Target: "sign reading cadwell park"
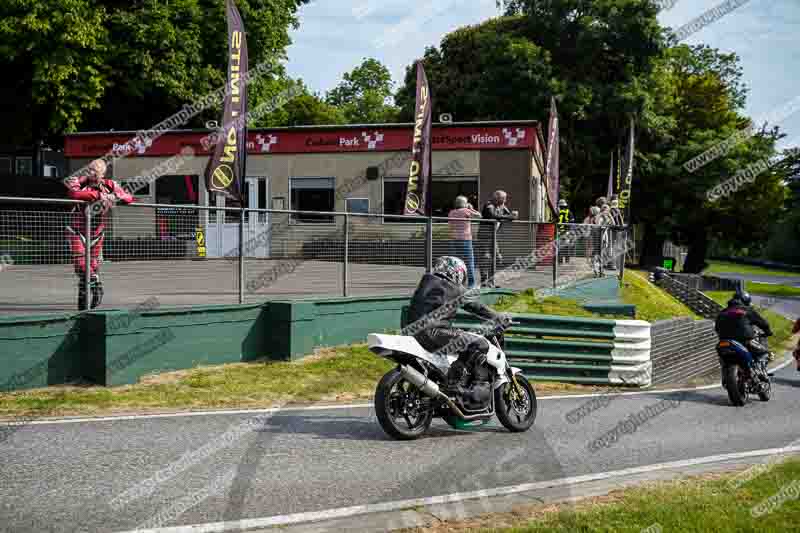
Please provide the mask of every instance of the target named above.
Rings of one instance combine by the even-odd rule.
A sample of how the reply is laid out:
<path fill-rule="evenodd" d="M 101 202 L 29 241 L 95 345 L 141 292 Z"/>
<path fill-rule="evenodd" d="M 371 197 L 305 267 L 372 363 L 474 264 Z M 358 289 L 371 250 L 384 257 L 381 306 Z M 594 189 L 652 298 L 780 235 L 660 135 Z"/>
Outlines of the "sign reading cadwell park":
<path fill-rule="evenodd" d="M 416 214 L 429 215 L 431 208 L 430 196 L 431 146 L 431 102 L 428 82 L 421 62 L 417 62 L 416 102 L 415 108 L 412 150 L 412 160 L 410 165 L 404 212 L 405 215 L 412 215 Z"/>
<path fill-rule="evenodd" d="M 225 97 L 221 139 L 216 145 L 205 172 L 206 186 L 209 191 L 222 193 L 230 197 L 241 201 L 241 185 L 244 174 L 247 149 L 246 143 L 247 85 L 243 77 L 248 67 L 248 55 L 243 23 L 240 15 L 232 0 L 226 0 L 226 5 L 228 32 L 228 83 L 229 89 Z"/>

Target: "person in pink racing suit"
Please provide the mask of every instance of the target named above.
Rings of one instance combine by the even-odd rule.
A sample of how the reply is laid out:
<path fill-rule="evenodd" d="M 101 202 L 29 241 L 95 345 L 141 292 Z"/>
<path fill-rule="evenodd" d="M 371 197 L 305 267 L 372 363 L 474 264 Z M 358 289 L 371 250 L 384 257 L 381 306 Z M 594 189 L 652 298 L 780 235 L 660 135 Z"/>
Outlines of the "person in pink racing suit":
<path fill-rule="evenodd" d="M 101 304 L 103 293 L 103 288 L 98 272 L 98 259 L 102 251 L 106 214 L 118 200 L 128 204 L 135 200 L 129 193 L 113 180 L 104 178 L 107 167 L 103 160 L 98 159 L 91 162 L 87 167 L 85 174 L 72 176 L 65 181 L 69 198 L 84 201 L 88 204 L 75 206 L 70 224 L 65 230 L 72 252 L 75 272 L 79 279 L 78 309 L 83 311 L 86 307 L 87 290 L 85 279 L 87 234 L 85 216 L 85 210 L 90 208 L 92 213 L 90 244 L 91 249 L 90 274 L 90 288 L 92 295 L 91 309 Z"/>

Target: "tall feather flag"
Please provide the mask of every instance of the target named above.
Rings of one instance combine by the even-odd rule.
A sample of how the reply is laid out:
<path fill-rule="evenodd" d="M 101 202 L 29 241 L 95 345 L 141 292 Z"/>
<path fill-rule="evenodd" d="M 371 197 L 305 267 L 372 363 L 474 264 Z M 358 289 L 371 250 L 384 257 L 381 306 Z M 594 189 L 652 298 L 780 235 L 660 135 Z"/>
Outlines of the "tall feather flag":
<path fill-rule="evenodd" d="M 617 147 L 617 154 L 616 177 L 616 187 L 613 189 L 617 191 L 618 195 L 622 188 L 622 158 L 621 149 L 619 145 Z"/>
<path fill-rule="evenodd" d="M 606 196 L 609 200 L 613 196 L 613 192 L 614 188 L 613 189 L 614 173 L 614 154 L 613 150 L 611 151 L 610 168 L 608 181 L 607 188 L 607 192 Z"/>
<path fill-rule="evenodd" d="M 634 162 L 634 156 L 635 148 L 634 144 L 635 130 L 634 118 L 631 118 L 630 124 L 628 144 L 626 148 L 624 167 L 624 177 L 621 189 L 619 193 L 619 207 L 623 214 L 624 221 L 630 221 L 630 215 L 631 193 Z"/>
<path fill-rule="evenodd" d="M 547 160 L 546 166 L 548 197 L 550 205 L 555 218 L 558 214 L 559 188 L 559 124 L 555 98 L 551 96 L 551 103 L 548 132 Z"/>
<path fill-rule="evenodd" d="M 412 147 L 412 159 L 410 165 L 408 182 L 406 192 L 404 215 L 420 214 L 430 216 L 432 212 L 430 172 L 431 174 L 431 143 L 432 103 L 428 81 L 421 61 L 416 61 L 416 98 Z"/>
<path fill-rule="evenodd" d="M 221 193 L 240 202 L 242 201 L 242 188 L 246 171 L 247 141 L 246 119 L 247 115 L 247 90 L 246 75 L 248 68 L 248 52 L 243 22 L 239 12 L 232 0 L 226 0 L 226 7 L 228 38 L 228 66 L 222 125 L 217 140 L 214 151 L 205 170 L 205 180 L 208 191 Z"/>

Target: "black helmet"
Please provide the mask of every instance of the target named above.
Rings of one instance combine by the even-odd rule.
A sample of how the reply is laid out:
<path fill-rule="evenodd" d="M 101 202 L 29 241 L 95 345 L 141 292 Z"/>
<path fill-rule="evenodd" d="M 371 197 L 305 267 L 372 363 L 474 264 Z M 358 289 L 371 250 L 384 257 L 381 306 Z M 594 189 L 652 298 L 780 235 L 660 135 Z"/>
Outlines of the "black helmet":
<path fill-rule="evenodd" d="M 751 305 L 752 301 L 752 299 L 749 293 L 743 291 L 738 295 L 738 299 L 745 305 L 747 306 Z"/>

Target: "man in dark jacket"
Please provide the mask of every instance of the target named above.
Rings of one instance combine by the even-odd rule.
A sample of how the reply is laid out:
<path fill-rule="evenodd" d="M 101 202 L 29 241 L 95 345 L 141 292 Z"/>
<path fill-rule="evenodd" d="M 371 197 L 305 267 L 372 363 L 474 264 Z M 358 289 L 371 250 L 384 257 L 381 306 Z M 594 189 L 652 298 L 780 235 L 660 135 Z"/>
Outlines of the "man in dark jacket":
<path fill-rule="evenodd" d="M 772 333 L 769 323 L 756 311 L 751 306 L 751 297 L 746 291 L 736 295 L 728 302 L 728 306 L 718 316 L 715 323 L 715 329 L 720 339 L 728 339 L 740 342 L 749 350 L 754 357 L 761 357 L 769 351 L 755 340 L 756 335 L 753 326 L 759 327 L 766 335 L 771 337 Z"/>
<path fill-rule="evenodd" d="M 495 274 L 492 270 L 492 254 L 497 253 L 498 260 L 500 259 L 499 246 L 495 246 L 495 251 L 492 250 L 492 237 L 500 228 L 503 221 L 509 221 L 518 218 L 518 212 L 510 210 L 506 205 L 507 195 L 504 191 L 498 190 L 493 194 L 493 199 L 485 204 L 481 213 L 482 220 L 490 221 L 494 219 L 495 223 L 483 222 L 479 225 L 477 241 L 478 268 L 479 267 L 482 285 L 494 286 L 492 279 Z"/>
<path fill-rule="evenodd" d="M 499 314 L 479 302 L 477 291 L 467 291 L 465 287 L 467 276 L 466 264 L 458 258 L 444 255 L 436 260 L 431 273 L 424 275 L 411 299 L 408 317 L 409 325 L 404 328 L 404 333 L 413 335 L 423 348 L 430 352 L 436 352 L 445 347 L 444 354 L 457 353 L 459 359 L 452 364 L 448 373 L 448 388 L 455 391 L 460 386 L 465 386 L 471 369 L 479 357 L 488 353 L 489 343 L 486 338 L 453 328 L 452 323 L 460 307 L 483 319 L 500 323 L 506 319 L 505 315 Z"/>

